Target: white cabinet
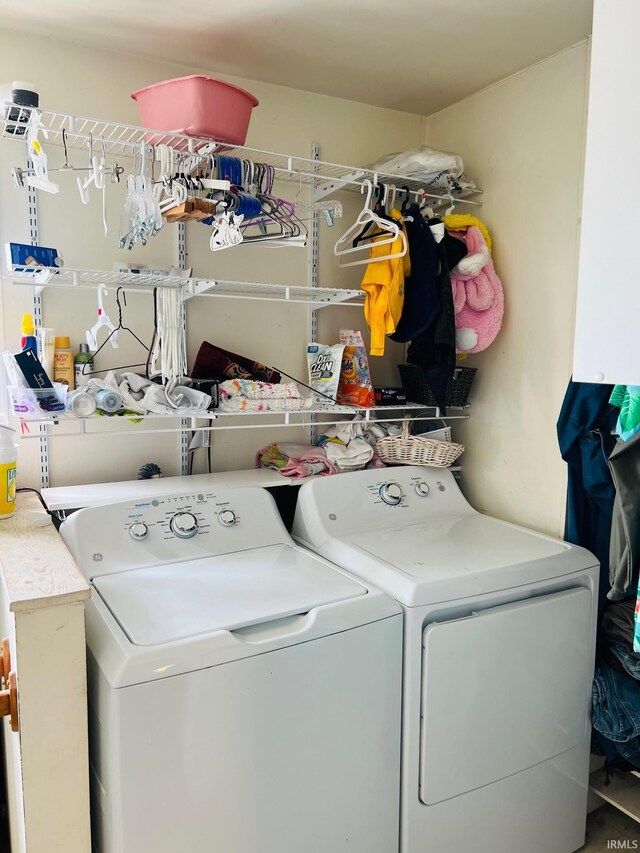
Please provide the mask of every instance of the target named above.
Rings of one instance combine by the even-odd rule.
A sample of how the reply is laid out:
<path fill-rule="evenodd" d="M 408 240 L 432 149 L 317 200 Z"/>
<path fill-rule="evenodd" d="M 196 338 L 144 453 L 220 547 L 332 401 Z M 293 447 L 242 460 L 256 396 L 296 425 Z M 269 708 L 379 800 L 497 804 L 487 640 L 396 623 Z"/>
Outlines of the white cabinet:
<path fill-rule="evenodd" d="M 19 731 L 12 731 L 7 718 L 3 723 L 12 853 L 90 853 L 89 782 L 84 613 L 84 602 L 90 595 L 89 586 L 52 524 L 43 524 L 48 520 L 35 494 L 17 494 L 15 516 L 3 521 L 0 527 L 0 627 L 9 640 L 12 665 L 17 677 Z"/>
<path fill-rule="evenodd" d="M 635 0 L 595 0 L 593 31 L 584 192 L 574 357 L 574 379 L 578 381 L 640 384 L 640 257 L 637 253 L 640 242 L 640 216 L 637 205 L 640 198 L 640 100 L 636 93 L 640 77 L 640 55 L 637 42 L 640 29 L 640 4 Z"/>

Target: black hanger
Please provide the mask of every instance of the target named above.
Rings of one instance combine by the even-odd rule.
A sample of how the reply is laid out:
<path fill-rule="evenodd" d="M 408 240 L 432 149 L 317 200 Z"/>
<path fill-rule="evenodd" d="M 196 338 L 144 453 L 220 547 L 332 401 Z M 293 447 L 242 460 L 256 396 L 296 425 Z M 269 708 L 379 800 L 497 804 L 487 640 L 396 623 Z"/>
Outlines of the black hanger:
<path fill-rule="evenodd" d="M 376 187 L 374 192 L 377 200 L 374 206 L 374 212 L 380 217 L 389 221 L 394 222 L 393 218 L 387 214 L 382 202 L 385 191 L 385 184 L 379 184 Z M 362 241 L 371 237 L 371 231 L 374 226 L 374 222 L 368 222 L 359 235 L 356 236 L 352 242 L 354 248 L 359 245 Z"/>
<path fill-rule="evenodd" d="M 82 372 L 83 375 L 91 375 L 91 372 L 84 367 L 89 364 L 95 364 L 95 358 L 105 347 L 114 334 L 120 331 L 125 331 L 132 335 L 139 344 L 143 347 L 147 354 L 147 359 L 145 362 L 125 365 L 98 370 L 93 369 L 92 373 L 106 373 L 110 371 L 120 371 L 136 367 L 145 367 L 145 374 L 148 379 L 150 353 L 151 351 L 137 335 L 134 331 L 124 324 L 122 306 L 120 299 L 120 294 L 122 290 L 122 299 L 126 308 L 126 294 L 123 287 L 118 287 L 116 293 L 116 302 L 118 310 L 118 325 L 109 334 L 104 341 L 92 355 L 90 359 L 83 363 Z M 154 338 L 157 325 L 157 318 L 155 300 L 156 288 L 154 291 Z"/>
<path fill-rule="evenodd" d="M 402 204 L 401 209 L 402 214 L 406 214 L 408 210 L 410 201 L 410 197 L 411 193 L 409 187 L 406 185 L 404 185 L 400 188 L 405 191 L 405 197 Z"/>

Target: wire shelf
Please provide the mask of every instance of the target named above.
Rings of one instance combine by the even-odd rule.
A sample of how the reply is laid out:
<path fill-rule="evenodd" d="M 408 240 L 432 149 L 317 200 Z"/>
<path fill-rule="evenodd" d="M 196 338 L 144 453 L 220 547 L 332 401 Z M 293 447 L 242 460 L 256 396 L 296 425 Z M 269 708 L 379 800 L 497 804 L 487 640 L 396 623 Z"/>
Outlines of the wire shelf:
<path fill-rule="evenodd" d="M 431 407 L 410 403 L 403 406 L 381 406 L 368 409 L 327 403 L 319 403 L 304 411 L 225 412 L 216 410 L 194 416 L 179 414 L 157 414 L 80 418 L 67 411 L 55 416 L 20 421 L 23 439 L 35 439 L 40 437 L 39 431 L 30 432 L 31 427 L 43 424 L 48 427 L 48 434 L 51 438 L 62 437 L 76 437 L 80 435 L 112 436 L 170 433 L 247 429 L 257 429 L 308 426 L 307 415 L 325 416 L 317 425 L 326 426 L 340 422 L 343 417 L 361 414 L 365 422 L 378 420 L 386 422 L 400 422 L 408 414 L 412 414 L 413 419 L 421 421 L 469 419 L 462 409 L 457 409 L 456 414 L 443 416 Z M 185 418 L 185 425 L 170 426 L 166 428 L 146 425 L 168 420 L 179 421 Z M 125 430 L 113 429 L 114 425 L 125 426 Z M 65 431 L 70 425 L 78 428 Z"/>
<path fill-rule="evenodd" d="M 183 289 L 186 297 L 197 296 L 296 303 L 320 307 L 331 305 L 362 306 L 364 302 L 364 294 L 361 290 L 340 288 L 312 288 L 308 286 L 236 281 L 226 281 L 203 278 L 156 274 L 150 271 L 131 272 L 88 270 L 69 268 L 18 266 L 2 273 L 2 278 L 15 284 L 32 286 L 37 288 L 52 287 L 61 288 L 94 289 L 101 284 L 113 287 L 125 287 L 137 292 L 150 292 L 155 288 Z"/>
<path fill-rule="evenodd" d="M 69 149 L 86 148 L 93 142 L 95 154 L 104 153 L 113 157 L 139 157 L 144 144 L 151 146 L 166 145 L 186 153 L 207 155 L 224 151 L 225 155 L 266 163 L 273 167 L 278 178 L 317 186 L 317 198 L 344 189 L 359 190 L 365 179 L 374 183 L 383 182 L 406 187 L 414 194 L 422 194 L 426 181 L 411 176 L 389 173 L 279 153 L 263 149 L 244 147 L 231 147 L 227 144 L 208 139 L 114 122 L 101 119 L 80 116 L 38 108 L 42 124 L 48 135 L 45 144 L 63 145 L 63 132 Z M 0 129 L 3 137 L 24 140 L 25 128 L 31 114 L 36 108 L 7 105 L 0 115 Z M 481 202 L 468 199 L 465 193 L 454 192 L 455 200 L 480 207 Z M 450 197 L 447 192 L 427 192 L 425 197 L 446 199 Z M 482 190 L 476 189 L 468 194 L 481 194 Z"/>

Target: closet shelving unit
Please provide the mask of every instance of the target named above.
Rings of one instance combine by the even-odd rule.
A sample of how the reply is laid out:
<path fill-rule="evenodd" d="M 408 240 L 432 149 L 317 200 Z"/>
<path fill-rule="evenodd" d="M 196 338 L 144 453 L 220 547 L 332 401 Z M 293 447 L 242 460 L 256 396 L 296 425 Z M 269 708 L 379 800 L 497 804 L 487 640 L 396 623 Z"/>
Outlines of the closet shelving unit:
<path fill-rule="evenodd" d="M 217 153 L 267 164 L 274 170 L 275 178 L 310 187 L 314 201 L 343 190 L 361 193 L 367 182 L 376 185 L 381 182 L 408 190 L 417 201 L 452 199 L 450 194 L 424 191 L 424 182 L 411 176 L 386 173 L 319 160 L 315 146 L 312 158 L 247 147 L 232 147 L 207 139 L 38 108 L 45 146 L 66 146 L 67 150 L 90 149 L 109 158 L 142 158 L 145 154 L 155 160 L 155 146 L 163 144 L 192 155 L 208 156 Z M 317 310 L 333 305 L 363 306 L 364 300 L 361 290 L 317 287 L 317 224 L 311 234 L 311 284 L 299 285 L 218 280 L 201 277 L 166 276 L 143 272 L 137 273 L 65 268 L 15 269 L 2 271 L 2 278 L 18 285 L 27 285 L 33 288 L 36 322 L 41 315 L 40 294 L 44 288 L 95 288 L 100 284 L 126 287 L 132 291 L 150 292 L 156 287 L 182 288 L 185 298 L 200 296 L 303 304 L 309 306 L 313 318 Z M 22 421 L 24 437 L 39 438 L 41 443 L 41 478 L 43 487 L 48 485 L 47 436 L 114 435 L 171 432 L 183 434 L 181 450 L 183 473 L 186 466 L 186 431 L 293 426 L 309 426 L 315 417 L 322 417 L 319 426 L 337 423 L 332 417 L 340 418 L 361 413 L 366 420 L 400 421 L 410 411 L 416 420 L 441 420 L 438 409 L 415 404 L 398 407 L 376 407 L 368 409 L 320 404 L 303 412 L 227 413 L 212 411 L 205 416 L 185 417 L 178 412 L 174 415 L 147 415 L 124 430 L 107 428 L 117 419 L 96 417 L 81 419 L 71 415 Z M 24 144 L 24 128 L 34 108 L 13 106 L 11 118 L 0 110 L 0 136 Z M 37 209 L 34 191 L 30 190 L 30 219 L 32 242 L 37 242 Z M 184 260 L 184 225 L 178 224 L 179 256 Z M 16 167 L 13 171 L 14 183 L 21 185 L 24 173 Z M 482 202 L 456 195 L 456 201 L 478 206 Z M 447 420 L 468 418 L 462 409 L 448 416 Z M 166 428 L 160 425 L 168 420 L 179 421 L 179 425 Z M 121 424 L 128 419 L 120 416 L 116 421 Z"/>
<path fill-rule="evenodd" d="M 177 150 L 204 156 L 223 151 L 225 155 L 267 164 L 273 168 L 277 178 L 314 186 L 316 200 L 343 189 L 360 191 L 365 179 L 375 184 L 382 181 L 399 187 L 406 186 L 417 197 L 427 197 L 435 199 L 449 198 L 448 194 L 424 192 L 424 181 L 410 176 L 374 171 L 368 169 L 249 147 L 234 147 L 208 139 L 157 130 L 100 119 L 80 116 L 38 108 L 43 129 L 48 135 L 44 145 L 63 145 L 63 135 L 68 148 L 85 148 L 92 144 L 97 152 L 113 157 L 137 157 L 146 146 L 168 145 Z M 14 133 L 16 127 L 24 127 L 35 108 L 13 106 L 11 119 L 0 113 L 0 128 L 2 136 L 12 139 L 24 139 Z M 465 198 L 465 203 L 478 206 L 482 203 Z M 479 188 L 474 194 L 482 193 Z"/>
<path fill-rule="evenodd" d="M 308 286 L 220 280 L 147 273 L 142 269 L 139 273 L 43 267 L 35 272 L 32 266 L 3 271 L 3 278 L 15 284 L 33 286 L 39 291 L 46 287 L 70 289 L 95 289 L 100 283 L 114 287 L 121 286 L 133 291 L 150 293 L 155 288 L 183 289 L 186 299 L 193 296 L 222 297 L 244 300 L 275 301 L 310 305 L 317 309 L 331 305 L 362 306 L 364 302 L 363 291 L 343 288 L 312 288 Z"/>
<path fill-rule="evenodd" d="M 609 785 L 605 785 L 603 773 L 601 769 L 592 773 L 590 777 L 590 788 L 592 792 L 639 823 L 640 823 L 640 771 L 631 771 L 614 775 L 610 780 Z"/>
<path fill-rule="evenodd" d="M 408 414 L 412 414 L 415 420 L 427 420 L 442 419 L 438 415 L 430 413 L 433 407 L 410 403 L 400 406 L 385 406 L 368 408 L 320 403 L 302 411 L 227 412 L 216 410 L 194 416 L 182 415 L 178 411 L 174 414 L 158 414 L 110 416 L 92 416 L 88 418 L 80 418 L 70 413 L 66 413 L 21 421 L 27 427 L 44 425 L 49 428 L 51 437 L 69 437 L 83 435 L 108 435 L 119 436 L 127 434 L 163 433 L 176 432 L 176 428 L 152 427 L 146 425 L 186 417 L 189 423 L 186 429 L 195 432 L 241 429 L 255 429 L 309 426 L 310 417 L 322 417 L 317 425 L 321 427 L 334 424 L 346 416 L 360 415 L 365 423 L 376 420 L 376 415 L 384 412 L 384 422 L 400 422 Z M 446 420 L 469 419 L 463 408 L 453 409 L 456 414 L 446 416 Z M 39 433 L 23 432 L 23 438 L 40 438 Z M 108 427 L 117 424 L 130 426 L 125 430 L 113 430 Z M 77 428 L 69 430 L 69 426 Z"/>

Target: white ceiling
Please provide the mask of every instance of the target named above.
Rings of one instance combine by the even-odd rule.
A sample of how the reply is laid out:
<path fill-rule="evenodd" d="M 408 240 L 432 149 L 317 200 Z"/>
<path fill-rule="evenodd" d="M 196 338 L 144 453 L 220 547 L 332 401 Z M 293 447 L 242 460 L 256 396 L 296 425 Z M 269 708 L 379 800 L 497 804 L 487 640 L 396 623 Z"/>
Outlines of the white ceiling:
<path fill-rule="evenodd" d="M 592 0 L 227 0 L 89 0 L 39 0 L 35 3 L 0 0 L 0 19 L 4 27 L 172 61 L 221 73 L 264 81 L 390 108 L 428 115 L 585 38 L 591 32 Z"/>

